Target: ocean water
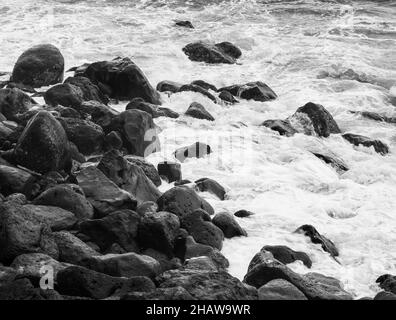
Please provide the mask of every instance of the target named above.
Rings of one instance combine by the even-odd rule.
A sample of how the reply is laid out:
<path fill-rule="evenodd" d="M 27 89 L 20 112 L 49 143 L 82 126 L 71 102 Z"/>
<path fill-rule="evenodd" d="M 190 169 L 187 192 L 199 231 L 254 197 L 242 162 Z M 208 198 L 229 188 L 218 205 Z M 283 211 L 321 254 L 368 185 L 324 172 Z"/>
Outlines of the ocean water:
<path fill-rule="evenodd" d="M 162 151 L 147 157 L 153 163 L 172 158 L 172 153 L 176 148 L 198 141 L 209 143 L 215 152 L 208 157 L 188 160 L 182 164 L 183 178 L 192 180 L 203 177 L 214 178 L 228 189 L 227 199 L 221 202 L 209 193 L 202 194 L 218 212 L 224 211 L 232 213 L 240 209 L 252 210 L 256 215 L 237 221 L 248 231 L 248 236 L 225 240 L 223 252 L 231 263 L 229 271 L 241 280 L 253 255 L 265 245 L 283 245 L 306 252 L 314 262 L 310 270 L 297 261 L 289 266 L 300 274 L 313 271 L 338 278 L 355 297 L 372 296 L 379 291 L 375 281 L 380 274 L 396 272 L 396 126 L 364 119 L 348 111 L 374 111 L 391 115 L 396 113 L 396 1 L 328 1 L 308 0 L 286 1 L 242 0 L 193 0 L 187 1 L 121 0 L 0 0 L 0 71 L 10 71 L 21 52 L 33 45 L 48 42 L 58 46 L 65 57 L 67 68 L 85 63 L 127 55 L 141 67 L 153 85 L 164 79 L 186 83 L 201 78 L 218 87 L 259 80 L 268 84 L 280 97 L 272 102 L 241 101 L 234 105 L 215 104 L 199 94 L 188 92 L 162 96 L 164 106 L 183 113 L 193 101 L 201 102 L 216 119 L 213 123 L 182 116 L 178 119 L 158 118 L 155 122 L 159 126 Z M 258 124 L 267 119 L 285 118 L 309 101 L 322 104 L 331 112 L 343 132 L 357 133 L 381 140 L 390 146 L 390 154 L 382 157 L 372 149 L 352 146 L 338 134 L 325 139 L 298 134 L 293 137 L 282 137 Z M 236 65 L 210 65 L 190 61 L 181 50 L 184 45 L 195 40 L 217 41 L 231 41 L 242 49 L 243 54 Z M 301 224 L 311 224 L 336 244 L 340 251 L 339 264 L 304 236 L 292 233 Z M 331 151 L 344 160 L 351 170 L 340 174 L 312 155 L 310 151 Z M 173 19 L 190 19 L 196 29 L 174 28 Z M 163 184 L 160 190 L 164 191 L 173 185 Z M 122 111 L 125 103 L 114 106 Z"/>

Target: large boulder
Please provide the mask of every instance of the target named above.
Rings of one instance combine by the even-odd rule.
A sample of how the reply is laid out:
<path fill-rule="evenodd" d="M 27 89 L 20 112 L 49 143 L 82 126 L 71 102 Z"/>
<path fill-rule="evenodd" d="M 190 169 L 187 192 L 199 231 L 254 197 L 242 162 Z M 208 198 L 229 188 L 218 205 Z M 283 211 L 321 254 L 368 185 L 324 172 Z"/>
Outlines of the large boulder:
<path fill-rule="evenodd" d="M 319 233 L 312 225 L 304 225 L 300 227 L 294 232 L 303 234 L 311 239 L 312 243 L 316 244 L 320 244 L 323 250 L 329 253 L 334 258 L 339 255 L 339 254 L 338 250 L 333 242 L 324 236 Z"/>
<path fill-rule="evenodd" d="M 203 178 L 196 180 L 195 183 L 200 192 L 209 192 L 215 195 L 221 200 L 225 200 L 226 191 L 224 187 L 222 186 L 216 181 L 212 179 L 208 178 Z"/>
<path fill-rule="evenodd" d="M 151 214 L 146 214 L 142 219 L 139 225 L 139 229 L 138 240 L 141 247 L 146 248 L 152 248 L 171 256 L 173 255 L 173 252 L 175 241 L 179 233 L 180 223 L 179 218 L 174 214 L 167 212 L 158 212 Z"/>
<path fill-rule="evenodd" d="M 78 238 L 72 234 L 66 231 L 61 231 L 59 232 L 54 232 L 53 234 L 57 245 L 59 250 L 59 261 L 73 264 L 77 265 L 81 265 L 85 259 L 89 258 L 93 256 L 98 256 L 100 254 Z"/>
<path fill-rule="evenodd" d="M 219 63 L 233 64 L 242 54 L 241 50 L 234 45 L 228 42 L 224 42 L 215 44 L 211 44 L 202 42 L 195 42 L 187 45 L 183 48 L 183 52 L 188 56 L 190 60 L 195 61 L 210 63 L 214 64 Z"/>
<path fill-rule="evenodd" d="M 47 105 L 54 107 L 60 105 L 64 107 L 68 107 L 78 109 L 81 104 L 84 100 L 83 98 L 83 94 L 82 90 L 78 87 L 74 85 L 67 83 L 62 83 L 64 84 L 59 84 L 52 87 L 46 91 L 44 95 L 44 99 Z"/>
<path fill-rule="evenodd" d="M 70 169 L 70 159 L 69 142 L 65 131 L 58 121 L 48 112 L 44 111 L 40 111 L 30 120 L 19 139 L 14 151 L 14 156 L 17 163 L 25 167 L 40 173 L 46 173 L 52 171 L 66 170 Z"/>
<path fill-rule="evenodd" d="M 161 185 L 161 179 L 159 174 L 157 170 L 153 164 L 147 161 L 142 157 L 136 156 L 126 156 L 125 159 L 129 162 L 140 167 L 148 178 L 154 183 L 157 187 Z"/>
<path fill-rule="evenodd" d="M 386 144 L 379 140 L 374 140 L 368 137 L 360 135 L 350 133 L 346 133 L 341 136 L 350 143 L 356 146 L 357 146 L 361 145 L 365 147 L 373 147 L 376 152 L 381 154 L 384 155 L 388 153 L 389 152 L 389 148 Z"/>
<path fill-rule="evenodd" d="M 83 94 L 83 100 L 86 101 L 92 101 L 92 100 L 107 104 L 109 101 L 108 97 L 100 90 L 98 86 L 92 83 L 88 78 L 80 76 L 75 76 L 77 77 L 71 77 L 67 78 L 64 82 L 75 86 L 80 88 Z"/>
<path fill-rule="evenodd" d="M 50 230 L 49 226 L 38 217 L 35 216 L 29 209 L 14 202 L 7 202 L 5 203 L 0 203 L 0 262 L 11 263 L 13 259 L 22 254 L 27 253 L 45 253 L 56 259 L 58 256 L 58 249 Z"/>
<path fill-rule="evenodd" d="M 213 116 L 199 103 L 195 102 L 193 102 L 189 107 L 185 113 L 185 114 L 194 118 L 206 120 L 213 121 L 215 120 Z"/>
<path fill-rule="evenodd" d="M 193 297 L 200 300 L 253 300 L 257 299 L 257 290 L 254 288 L 246 286 L 236 278 L 223 271 L 219 272 L 202 272 L 194 270 L 171 270 L 162 274 L 157 280 L 159 284 L 159 288 L 165 288 L 182 287 Z"/>
<path fill-rule="evenodd" d="M 269 282 L 258 289 L 259 300 L 307 300 L 306 296 L 296 287 L 288 281 L 281 279 L 276 279 Z"/>
<path fill-rule="evenodd" d="M 187 158 L 201 158 L 212 153 L 211 147 L 208 145 L 204 143 L 200 142 L 196 142 L 191 145 L 183 147 L 177 149 L 174 153 L 175 158 L 179 160 L 180 162 L 184 162 Z"/>
<path fill-rule="evenodd" d="M 157 104 L 161 104 L 159 93 L 153 88 L 140 68 L 128 58 L 117 58 L 111 61 L 101 61 L 90 64 L 82 74 L 84 76 L 88 78 L 100 88 L 105 87 L 108 91 L 110 97 L 122 100 L 130 100 L 139 96 L 149 103 Z"/>
<path fill-rule="evenodd" d="M 24 84 L 35 88 L 54 84 L 62 82 L 64 70 L 64 59 L 58 48 L 50 44 L 42 44 L 33 47 L 25 51 L 18 59 L 14 67 L 11 78 L 12 82 Z"/>
<path fill-rule="evenodd" d="M 45 191 L 36 198 L 33 202 L 36 205 L 55 206 L 71 212 L 80 220 L 90 219 L 94 216 L 94 211 L 92 206 L 89 201 L 85 198 L 85 194 L 79 186 L 71 184 L 61 184 L 50 188 Z"/>
<path fill-rule="evenodd" d="M 247 273 L 244 278 L 244 282 L 257 288 L 259 288 L 273 280 L 280 279 L 288 281 L 301 291 L 309 300 L 351 300 L 352 296 L 342 289 L 340 282 L 336 279 L 314 273 L 303 275 L 297 274 L 282 263 L 273 257 L 272 253 L 265 251 L 261 251 L 255 255 L 249 265 Z"/>
<path fill-rule="evenodd" d="M 223 233 L 226 238 L 230 238 L 238 236 L 247 236 L 247 235 L 246 231 L 242 228 L 231 214 L 225 212 L 216 214 L 212 220 L 212 223 L 220 229 Z"/>
<path fill-rule="evenodd" d="M 115 131 L 120 132 L 123 140 L 123 144 L 129 154 L 145 157 L 152 153 L 160 150 L 160 145 L 156 127 L 152 119 L 151 115 L 141 110 L 132 109 L 123 112 L 113 118 L 109 126 L 104 128 L 106 132 Z"/>
<path fill-rule="evenodd" d="M 161 267 L 158 261 L 148 256 L 136 254 L 137 253 L 127 253 L 123 254 L 109 254 L 101 256 L 92 257 L 84 261 L 85 266 L 93 270 L 117 277 L 124 277 L 145 276 L 150 278 L 154 278 L 161 272 Z"/>
<path fill-rule="evenodd" d="M 57 277 L 57 289 L 61 294 L 80 297 L 87 297 L 97 299 L 103 299 L 113 295 L 120 291 L 122 292 L 126 288 L 131 291 L 150 291 L 154 289 L 154 285 L 147 285 L 147 280 L 142 284 L 141 278 L 128 278 L 114 277 L 79 266 L 71 266 L 58 272 Z"/>
<path fill-rule="evenodd" d="M 18 115 L 27 112 L 36 102 L 28 95 L 22 91 L 16 88 L 8 88 L 4 89 L 0 89 L 0 112 L 6 119 L 11 120 L 18 120 Z"/>
<path fill-rule="evenodd" d="M 92 241 L 98 245 L 102 251 L 106 251 L 112 244 L 117 243 L 125 250 L 129 252 L 132 251 L 134 252 L 138 250 L 135 240 L 137 238 L 140 219 L 139 215 L 133 211 L 129 210 L 121 210 L 112 213 L 101 219 L 88 220 L 81 222 L 79 226 L 82 233 L 88 235 Z"/>
<path fill-rule="evenodd" d="M 311 135 L 315 134 L 321 137 L 327 137 L 331 134 L 341 133 L 340 129 L 330 113 L 321 105 L 310 102 L 297 109 L 297 112 L 287 119 L 295 129 L 300 132 Z"/>
<path fill-rule="evenodd" d="M 23 207 L 32 212 L 34 216 L 39 218 L 48 224 L 52 231 L 56 231 L 67 230 L 72 228 L 77 224 L 78 220 L 74 213 L 70 212 L 58 207 L 53 206 L 33 205 L 28 204 Z"/>
<path fill-rule="evenodd" d="M 120 188 L 100 170 L 93 166 L 83 168 L 77 175 L 76 178 L 85 195 L 100 217 L 105 216 L 115 211 L 123 209 L 128 209 L 135 210 L 138 201 L 128 192 Z"/>
<path fill-rule="evenodd" d="M 89 155 L 99 153 L 102 151 L 104 143 L 104 137 L 105 137 L 103 129 L 98 125 L 92 122 L 91 121 L 73 118 L 58 118 L 66 133 L 69 140 L 75 144 L 80 152 L 85 155 Z"/>
<path fill-rule="evenodd" d="M 184 186 L 179 186 L 170 189 L 163 194 L 157 201 L 160 211 L 167 211 L 176 214 L 180 219 L 186 215 L 191 213 L 197 209 L 201 209 L 205 210 L 208 214 L 214 214 L 214 210 L 209 203 L 198 195 L 194 190 Z"/>
<path fill-rule="evenodd" d="M 131 194 L 141 203 L 147 201 L 157 201 L 161 194 L 152 181 L 148 178 L 140 167 L 134 164 L 129 162 L 125 159 L 123 157 L 119 151 L 113 149 L 105 154 L 98 165 L 98 168 L 119 187 L 127 191 Z"/>
<path fill-rule="evenodd" d="M 240 97 L 242 99 L 259 101 L 264 102 L 278 98 L 276 94 L 269 86 L 264 83 L 260 81 L 250 82 L 245 84 L 239 85 L 234 85 L 218 89 L 219 92 L 226 91 L 230 93 L 234 96 Z"/>
<path fill-rule="evenodd" d="M 3 195 L 7 196 L 14 193 L 21 193 L 29 196 L 33 187 L 34 183 L 36 179 L 32 174 L 26 171 L 16 167 L 5 165 L 0 165 L 0 191 Z"/>
<path fill-rule="evenodd" d="M 188 231 L 189 234 L 199 243 L 205 244 L 221 250 L 224 238 L 222 230 L 212 223 L 210 216 L 207 212 L 201 209 L 198 209 L 194 211 L 185 215 L 181 219 L 181 226 Z"/>

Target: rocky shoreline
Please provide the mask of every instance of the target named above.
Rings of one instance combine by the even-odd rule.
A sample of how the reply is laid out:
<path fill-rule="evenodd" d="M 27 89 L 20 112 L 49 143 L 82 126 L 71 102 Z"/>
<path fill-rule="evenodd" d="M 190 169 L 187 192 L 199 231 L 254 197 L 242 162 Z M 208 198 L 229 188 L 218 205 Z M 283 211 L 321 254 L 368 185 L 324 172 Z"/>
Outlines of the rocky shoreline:
<path fill-rule="evenodd" d="M 350 300 L 354 297 L 344 290 L 339 280 L 317 273 L 297 274 L 286 265 L 299 259 L 309 269 L 313 264 L 305 252 L 297 252 L 285 246 L 265 246 L 252 258 L 243 282 L 227 273 L 228 261 L 221 251 L 224 238 L 249 236 L 238 223 L 238 219 L 249 219 L 251 212 L 240 210 L 233 215 L 216 211 L 199 193 L 211 192 L 221 200 L 225 200 L 226 190 L 216 181 L 206 176 L 193 182 L 183 179 L 182 164 L 187 158 L 205 157 L 213 152 L 211 146 L 200 142 L 175 150 L 174 158 L 154 166 L 144 158 L 161 149 L 154 120 L 158 117 L 178 118 L 180 114 L 170 109 L 161 107 L 161 92 L 168 94 L 185 91 L 197 92 L 220 104 L 235 104 L 240 100 L 271 101 L 278 96 L 265 82 L 257 81 L 220 88 L 200 80 L 185 85 L 164 80 L 154 88 L 139 67 L 127 57 L 97 62 L 73 68 L 75 75 L 64 80 L 64 59 L 60 51 L 52 45 L 39 45 L 24 52 L 15 64 L 10 80 L 0 83 L 0 299 L 66 300 L 73 299 L 95 299 L 128 300 L 154 299 L 267 300 L 281 299 L 294 300 Z M 309 102 L 286 119 L 267 119 L 261 125 L 286 136 L 301 133 L 325 138 L 332 134 L 341 134 L 347 143 L 362 147 L 371 147 L 382 156 L 389 152 L 389 147 L 381 141 L 341 131 L 331 114 L 321 105 Z M 192 61 L 235 64 L 243 52 L 229 42 L 210 44 L 198 42 L 187 45 L 183 50 Z M 306 236 L 337 261 L 338 250 L 332 241 L 321 234 L 312 225 L 303 225 L 295 231 Z M 382 275 L 377 281 L 382 290 L 374 299 L 396 299 L 396 276 Z M 215 120 L 202 104 L 192 101 L 185 114 L 198 120 Z M 330 152 L 313 154 L 338 171 L 348 171 L 348 166 Z M 125 111 L 119 112 L 109 106 L 110 101 L 129 101 Z M 46 105 L 39 105 L 34 99 L 42 94 L 35 90 L 44 86 L 51 86 L 43 95 Z M 366 118 L 389 122 L 393 120 L 369 113 L 362 113 Z M 163 194 L 159 190 L 162 180 L 175 184 Z M 193 28 L 192 24 L 181 20 L 177 26 Z"/>

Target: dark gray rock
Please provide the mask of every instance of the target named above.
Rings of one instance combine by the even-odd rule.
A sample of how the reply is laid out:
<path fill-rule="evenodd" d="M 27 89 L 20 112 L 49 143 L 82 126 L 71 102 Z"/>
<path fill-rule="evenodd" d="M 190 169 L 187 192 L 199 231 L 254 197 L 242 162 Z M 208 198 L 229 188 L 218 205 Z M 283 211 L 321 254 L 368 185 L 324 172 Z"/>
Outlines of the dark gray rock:
<path fill-rule="evenodd" d="M 298 131 L 294 129 L 288 120 L 266 120 L 260 125 L 267 127 L 272 130 L 277 132 L 281 135 L 287 136 L 288 137 L 292 136 L 296 133 L 298 132 Z"/>
<path fill-rule="evenodd" d="M 175 23 L 176 26 L 180 26 L 181 27 L 194 29 L 194 27 L 190 21 L 186 20 L 177 20 Z"/>
<path fill-rule="evenodd" d="M 80 76 L 75 76 L 77 77 L 71 77 L 67 78 L 64 82 L 75 86 L 80 88 L 83 94 L 83 100 L 86 101 L 90 101 L 94 100 L 102 103 L 107 104 L 109 101 L 108 97 L 100 90 L 98 86 L 92 83 L 88 78 Z"/>
<path fill-rule="evenodd" d="M 388 153 L 389 152 L 389 148 L 386 144 L 379 140 L 374 140 L 368 137 L 350 133 L 348 133 L 342 135 L 344 139 L 348 141 L 350 143 L 356 146 L 362 145 L 365 147 L 373 147 L 376 152 L 381 154 L 384 155 Z"/>
<path fill-rule="evenodd" d="M 341 131 L 330 113 L 321 105 L 310 102 L 297 109 L 294 115 L 290 116 L 288 120 L 292 125 L 295 129 L 306 134 L 315 134 L 321 137 L 327 137 L 331 134 L 341 133 Z"/>
<path fill-rule="evenodd" d="M 18 277 L 26 277 L 30 280 L 34 282 L 39 282 L 44 273 L 43 271 L 43 267 L 52 268 L 54 277 L 55 280 L 58 272 L 70 266 L 69 264 L 60 262 L 45 254 L 41 253 L 29 253 L 20 255 L 14 259 L 10 266 L 18 271 Z"/>
<path fill-rule="evenodd" d="M 217 89 L 214 85 L 203 80 L 195 80 L 191 82 L 191 85 L 196 85 L 206 90 L 211 90 L 215 92 L 217 91 Z"/>
<path fill-rule="evenodd" d="M 13 166 L 1 165 L 0 163 L 0 191 L 3 195 L 7 196 L 16 193 L 20 193 L 24 194 L 29 195 L 31 194 L 31 190 L 34 186 L 36 179 L 33 175 L 26 171 Z"/>
<path fill-rule="evenodd" d="M 115 150 L 110 150 L 102 158 L 97 168 L 102 171 L 105 175 L 119 187 L 133 195 L 140 203 L 147 201 L 157 201 L 161 194 L 153 182 L 149 179 L 141 168 L 133 163 L 124 159 L 119 151 Z"/>
<path fill-rule="evenodd" d="M 221 88 L 217 91 L 226 91 L 230 93 L 234 96 L 240 97 L 240 98 L 248 100 L 262 101 L 263 102 L 278 98 L 276 94 L 269 86 L 264 83 L 260 81 L 255 82 L 250 82 L 245 84 L 239 85 L 234 85 Z"/>
<path fill-rule="evenodd" d="M 219 97 L 221 100 L 226 102 L 232 104 L 239 102 L 229 91 L 224 90 L 220 92 Z"/>
<path fill-rule="evenodd" d="M 226 192 L 224 187 L 222 186 L 216 181 L 212 179 L 208 178 L 203 178 L 196 180 L 195 183 L 200 192 L 208 192 L 212 193 L 217 196 L 220 200 L 225 200 L 225 198 Z"/>
<path fill-rule="evenodd" d="M 50 106 L 56 107 L 58 104 L 65 107 L 69 107 L 78 109 L 78 108 L 84 100 L 82 90 L 78 87 L 74 85 L 67 83 L 59 84 L 52 87 L 45 92 L 44 97 L 45 102 Z"/>
<path fill-rule="evenodd" d="M 384 291 L 380 291 L 374 298 L 374 300 L 396 300 L 396 294 L 394 294 L 390 292 Z"/>
<path fill-rule="evenodd" d="M 157 170 L 154 165 L 147 161 L 142 157 L 134 156 L 126 156 L 125 159 L 129 162 L 141 168 L 147 177 L 153 182 L 156 187 L 160 186 L 162 182 L 159 174 Z"/>
<path fill-rule="evenodd" d="M 212 223 L 222 230 L 223 233 L 226 238 L 232 238 L 238 236 L 247 236 L 247 234 L 245 230 L 239 225 L 232 215 L 224 212 L 216 214 L 212 220 Z"/>
<path fill-rule="evenodd" d="M 345 164 L 343 160 L 337 157 L 337 156 L 330 153 L 325 153 L 313 152 L 313 156 L 314 155 L 318 158 L 324 162 L 328 164 L 332 167 L 338 172 L 342 173 L 349 170 L 348 166 Z"/>
<path fill-rule="evenodd" d="M 129 210 L 122 210 L 120 211 L 116 211 L 101 219 L 88 220 L 81 222 L 79 226 L 82 233 L 88 235 L 90 239 L 98 245 L 102 251 L 105 251 L 115 243 L 119 244 L 122 248 L 128 252 L 135 252 L 139 250 L 135 240 L 138 234 L 138 229 L 140 221 L 140 217 L 136 212 Z"/>
<path fill-rule="evenodd" d="M 95 167 L 92 166 L 84 168 L 78 172 L 76 178 L 86 197 L 95 209 L 97 213 L 101 218 L 115 211 L 125 209 L 135 210 L 138 201 L 128 192 L 120 188 L 112 181 L 100 170 Z"/>
<path fill-rule="evenodd" d="M 100 153 L 103 149 L 104 141 L 105 136 L 102 128 L 98 125 L 92 122 L 91 121 L 73 118 L 58 118 L 66 133 L 69 140 L 75 144 L 80 152 L 85 155 L 88 155 Z"/>
<path fill-rule="evenodd" d="M 238 211 L 234 213 L 234 216 L 241 218 L 249 217 L 250 216 L 254 215 L 254 213 L 253 212 L 242 209 L 243 210 L 238 210 Z"/>
<path fill-rule="evenodd" d="M 59 250 L 59 261 L 69 263 L 76 265 L 82 265 L 83 261 L 88 258 L 94 256 L 98 256 L 100 254 L 78 238 L 72 234 L 66 231 L 61 231 L 59 232 L 54 232 L 53 234 L 54 238 Z"/>
<path fill-rule="evenodd" d="M 322 247 L 324 251 L 328 252 L 333 258 L 339 255 L 339 254 L 338 250 L 333 242 L 320 234 L 313 226 L 309 225 L 304 225 L 300 227 L 294 232 L 299 233 L 301 233 L 310 238 L 313 244 L 321 244 Z"/>
<path fill-rule="evenodd" d="M 159 288 L 183 287 L 193 298 L 200 300 L 253 300 L 257 299 L 257 290 L 254 288 L 246 286 L 237 279 L 225 272 L 201 272 L 194 270 L 170 270 L 161 275 L 157 280 L 159 284 Z"/>
<path fill-rule="evenodd" d="M 208 202 L 202 198 L 193 190 L 187 187 L 183 186 L 179 186 L 170 189 L 163 194 L 158 200 L 157 202 L 160 211 L 167 211 L 176 214 L 179 218 L 183 218 L 186 215 L 191 213 L 197 209 L 201 209 L 205 210 L 208 214 L 214 214 L 214 210 Z"/>
<path fill-rule="evenodd" d="M 64 59 L 58 48 L 50 44 L 42 44 L 33 47 L 25 51 L 18 59 L 14 67 L 11 78 L 11 81 L 17 83 L 21 83 L 35 88 L 54 84 L 62 82 L 64 70 Z"/>
<path fill-rule="evenodd" d="M 295 262 L 296 260 L 300 260 L 303 264 L 309 268 L 311 268 L 312 264 L 311 260 L 307 254 L 303 252 L 295 251 L 286 246 L 279 245 L 277 246 L 272 246 L 268 245 L 264 247 L 260 250 L 270 252 L 274 257 L 276 259 L 284 264 L 287 264 Z"/>
<path fill-rule="evenodd" d="M 158 83 L 156 89 L 161 92 L 168 92 L 175 93 L 179 91 L 183 84 L 178 83 L 176 82 L 165 80 Z"/>
<path fill-rule="evenodd" d="M 182 261 L 187 260 L 192 258 L 205 256 L 210 258 L 211 260 L 216 266 L 218 270 L 226 270 L 229 266 L 229 262 L 219 250 L 208 245 L 197 243 L 192 236 L 188 236 L 183 239 L 183 237 L 177 239 L 177 243 L 178 242 L 175 246 L 175 253 L 180 255 L 181 250 L 182 252 Z M 182 244 L 182 249 L 180 245 L 180 244 Z"/>
<path fill-rule="evenodd" d="M 210 216 L 207 212 L 201 209 L 198 209 L 194 211 L 185 215 L 181 219 L 181 226 L 188 231 L 189 234 L 199 243 L 205 244 L 221 250 L 224 238 L 222 230 L 212 223 Z"/>
<path fill-rule="evenodd" d="M 179 88 L 178 92 L 185 92 L 187 91 L 199 93 L 205 96 L 211 100 L 215 103 L 217 103 L 217 101 L 216 97 L 207 90 L 199 85 L 193 84 L 186 84 L 188 85 L 184 85 Z"/>
<path fill-rule="evenodd" d="M 380 276 L 376 281 L 377 284 L 378 282 L 379 287 L 383 289 L 388 292 L 390 292 L 396 295 L 396 276 L 390 275 L 391 274 L 387 274 Z"/>
<path fill-rule="evenodd" d="M 17 163 L 25 167 L 40 173 L 46 173 L 50 171 L 58 171 L 64 169 L 66 170 L 70 168 L 69 142 L 65 131 L 59 122 L 48 112 L 44 111 L 39 111 L 29 122 L 18 141 L 14 151 L 14 156 Z"/>
<path fill-rule="evenodd" d="M 50 230 L 47 224 L 37 217 L 27 208 L 12 202 L 0 203 L 0 262 L 6 263 L 10 263 L 19 255 L 27 253 L 44 253 L 56 259 L 58 256 L 58 249 Z"/>
<path fill-rule="evenodd" d="M 244 278 L 244 282 L 257 288 L 259 288 L 273 280 L 280 279 L 286 280 L 296 287 L 310 300 L 351 300 L 352 296 L 342 289 L 340 282 L 336 279 L 314 273 L 302 275 L 296 273 L 274 258 L 272 254 L 266 251 L 261 251 L 254 256 L 248 268 L 248 272 Z"/>
<path fill-rule="evenodd" d="M 33 205 L 28 204 L 23 207 L 28 209 L 33 215 L 46 223 L 50 227 L 52 231 L 56 231 L 67 230 L 72 228 L 77 224 L 78 220 L 74 213 L 65 210 L 61 208 L 53 206 Z"/>
<path fill-rule="evenodd" d="M 214 64 L 219 63 L 233 64 L 242 54 L 239 48 L 232 44 L 228 42 L 224 42 L 216 44 L 212 44 L 200 42 L 195 42 L 187 45 L 183 48 L 183 52 L 188 56 L 190 60 L 195 61 L 210 63 Z"/>
<path fill-rule="evenodd" d="M 145 157 L 152 153 L 160 150 L 160 145 L 156 127 L 150 114 L 140 110 L 132 109 L 123 112 L 120 114 L 113 117 L 109 126 L 104 127 L 105 132 L 118 131 L 121 135 L 123 141 L 123 145 L 127 150 L 129 154 Z"/>
<path fill-rule="evenodd" d="M 173 255 L 174 242 L 179 233 L 180 223 L 179 218 L 174 214 L 167 212 L 158 212 L 151 214 L 147 214 L 143 217 L 139 226 L 139 233 L 138 240 L 141 247 L 146 248 L 152 248 L 171 256 Z"/>
<path fill-rule="evenodd" d="M 269 282 L 263 286 L 258 289 L 259 300 L 308 300 L 304 294 L 296 287 L 288 281 L 280 279 L 276 279 Z"/>
<path fill-rule="evenodd" d="M 48 189 L 38 196 L 33 202 L 36 205 L 55 206 L 71 212 L 80 220 L 90 219 L 94 216 L 94 211 L 92 206 L 86 198 L 84 193 L 80 187 L 76 185 L 70 184 L 61 184 Z"/>
<path fill-rule="evenodd" d="M 139 97 L 150 103 L 157 104 L 161 104 L 159 93 L 153 88 L 140 68 L 128 58 L 117 58 L 111 61 L 101 61 L 90 64 L 81 75 L 85 76 L 100 88 L 106 87 L 110 97 L 122 100 L 128 100 Z"/>
<path fill-rule="evenodd" d="M 150 290 L 154 287 L 146 282 L 148 281 L 142 281 L 141 277 L 137 278 L 126 278 L 114 277 L 78 266 L 72 266 L 58 272 L 57 278 L 57 289 L 61 294 L 79 297 L 87 297 L 97 299 L 103 299 L 119 292 L 123 293 L 125 290 L 130 291 Z"/>
<path fill-rule="evenodd" d="M 0 89 L 0 112 L 6 119 L 11 120 L 18 120 L 18 115 L 27 112 L 36 102 L 28 95 L 22 91 L 16 88 L 10 89 L 9 87 L 5 89 Z"/>
<path fill-rule="evenodd" d="M 154 279 L 160 273 L 161 267 L 158 261 L 148 256 L 136 254 L 137 253 L 126 253 L 124 254 L 108 254 L 101 256 L 97 256 L 89 258 L 84 261 L 85 266 L 93 270 L 113 276 L 120 277 L 130 277 L 143 276 Z"/>
<path fill-rule="evenodd" d="M 189 107 L 185 113 L 185 114 L 194 118 L 206 120 L 213 121 L 215 120 L 213 116 L 200 104 L 196 102 L 193 102 Z"/>
<path fill-rule="evenodd" d="M 114 149 L 119 150 L 122 148 L 123 144 L 122 138 L 120 134 L 121 133 L 119 133 L 115 131 L 112 131 L 106 135 L 104 141 L 106 150 L 110 150 Z"/>

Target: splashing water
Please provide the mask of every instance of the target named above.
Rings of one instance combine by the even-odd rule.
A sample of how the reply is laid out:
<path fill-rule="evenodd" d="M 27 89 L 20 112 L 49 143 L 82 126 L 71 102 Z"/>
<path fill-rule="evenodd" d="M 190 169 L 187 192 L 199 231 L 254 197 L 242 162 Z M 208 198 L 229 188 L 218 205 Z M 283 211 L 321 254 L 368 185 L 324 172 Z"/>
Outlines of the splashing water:
<path fill-rule="evenodd" d="M 231 262 L 230 273 L 242 279 L 251 258 L 263 245 L 287 245 L 293 249 L 307 252 L 313 260 L 312 270 L 297 262 L 289 266 L 299 273 L 314 271 L 338 278 L 355 297 L 372 296 L 379 290 L 374 280 L 383 273 L 396 273 L 396 157 L 394 153 L 396 141 L 395 126 L 364 119 L 347 111 L 371 111 L 394 114 L 396 102 L 396 7 L 395 1 L 325 1 L 311 0 L 289 1 L 231 0 L 227 1 L 182 0 L 164 1 L 71 0 L 45 1 L 0 0 L 0 19 L 2 30 L 0 41 L 0 71 L 10 71 L 21 52 L 35 44 L 49 42 L 59 47 L 65 57 L 67 68 L 85 63 L 127 55 L 142 68 L 153 85 L 165 79 L 187 83 L 198 78 L 220 86 L 262 80 L 272 87 L 279 96 L 277 100 L 269 102 L 242 101 L 232 106 L 216 104 L 199 94 L 185 92 L 162 97 L 165 106 L 183 114 L 193 100 L 202 103 L 217 120 L 213 123 L 182 116 L 178 119 L 159 118 L 155 121 L 161 129 L 160 137 L 163 150 L 147 158 L 153 163 L 172 158 L 171 153 L 177 148 L 199 140 L 212 146 L 214 153 L 206 158 L 189 160 L 182 164 L 184 178 L 192 180 L 204 177 L 213 178 L 228 188 L 228 198 L 223 202 L 208 194 L 202 194 L 217 210 L 232 213 L 240 209 L 252 210 L 256 215 L 237 221 L 247 230 L 249 237 L 225 240 L 223 252 Z M 308 101 L 322 104 L 331 112 L 343 132 L 351 132 L 382 140 L 390 146 L 390 154 L 382 157 L 369 148 L 351 146 L 338 135 L 323 139 L 298 134 L 288 139 L 257 125 L 267 119 L 286 118 Z M 189 61 L 180 48 L 196 40 L 233 42 L 242 49 L 243 55 L 237 65 L 210 65 Z M 293 231 L 302 224 L 312 224 L 323 234 L 332 239 L 340 250 L 340 265 L 321 249 Z M 341 175 L 313 155 L 312 150 L 331 150 L 346 162 L 350 170 Z M 174 28 L 173 19 L 190 19 L 196 29 Z M 172 186 L 164 183 L 162 191 Z M 126 104 L 116 106 L 121 110 Z"/>

